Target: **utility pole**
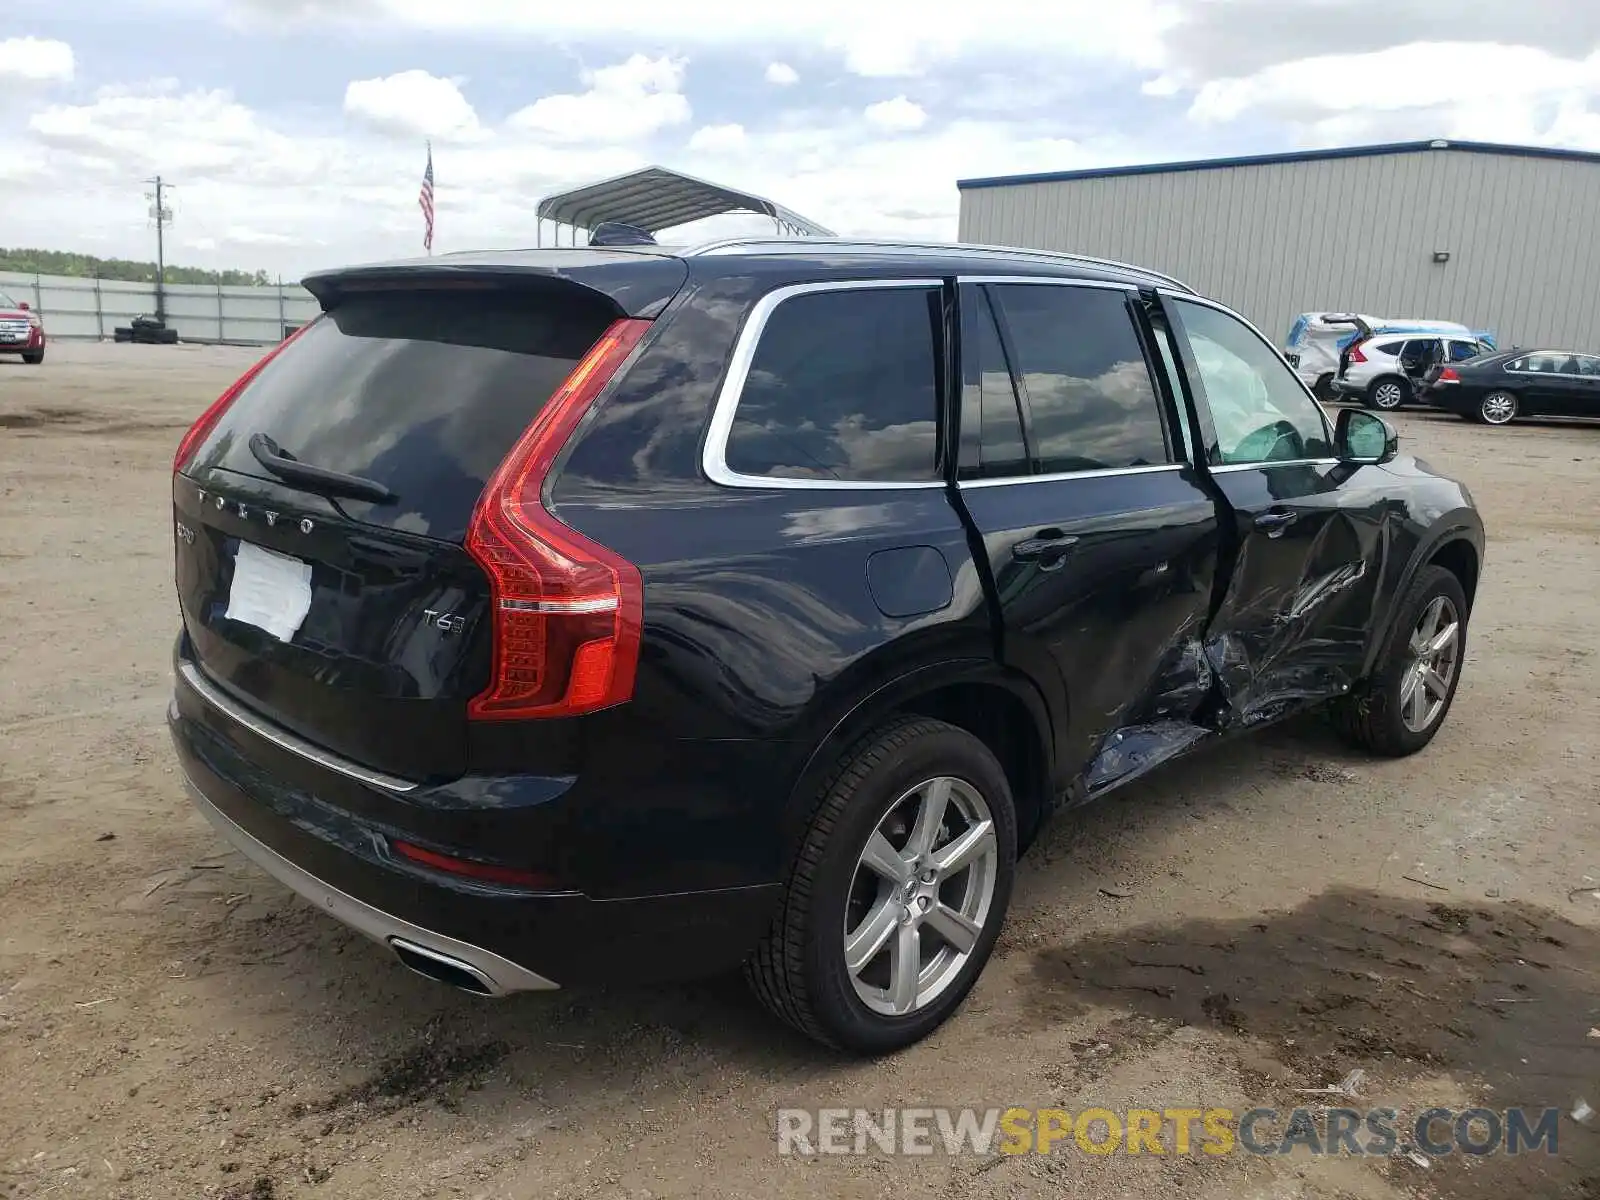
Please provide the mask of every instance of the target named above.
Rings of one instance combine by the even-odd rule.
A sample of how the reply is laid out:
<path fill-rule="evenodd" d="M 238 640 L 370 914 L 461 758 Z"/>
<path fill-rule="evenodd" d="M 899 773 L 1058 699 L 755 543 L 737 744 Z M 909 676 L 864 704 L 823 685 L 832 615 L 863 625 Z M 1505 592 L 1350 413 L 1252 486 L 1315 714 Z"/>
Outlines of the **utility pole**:
<path fill-rule="evenodd" d="M 158 321 L 165 325 L 164 235 L 164 227 L 172 218 L 172 211 L 164 205 L 164 190 L 166 186 L 160 175 L 146 182 L 153 184 L 154 191 L 146 195 L 153 200 L 150 213 L 156 223 L 157 245 L 156 315 Z"/>

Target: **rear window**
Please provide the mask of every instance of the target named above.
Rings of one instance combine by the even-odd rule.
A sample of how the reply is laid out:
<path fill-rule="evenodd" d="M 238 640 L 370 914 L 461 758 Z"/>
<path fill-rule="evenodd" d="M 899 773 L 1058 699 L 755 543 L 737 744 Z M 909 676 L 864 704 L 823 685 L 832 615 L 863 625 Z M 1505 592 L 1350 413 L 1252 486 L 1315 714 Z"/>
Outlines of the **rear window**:
<path fill-rule="evenodd" d="M 1375 347 L 1378 351 L 1387 355 L 1398 356 L 1402 353 L 1406 343 L 1403 341 L 1393 341 L 1380 344 Z"/>
<path fill-rule="evenodd" d="M 270 479 L 248 447 L 250 436 L 260 431 L 305 463 L 374 480 L 397 494 L 398 502 L 382 505 L 340 498 L 339 503 L 354 519 L 449 540 L 461 540 L 486 482 L 534 417 L 605 328 L 613 315 L 603 302 L 571 290 L 556 298 L 540 293 L 439 290 L 378 293 L 348 297 L 271 362 L 225 414 L 200 451 L 196 467 L 217 467 Z"/>

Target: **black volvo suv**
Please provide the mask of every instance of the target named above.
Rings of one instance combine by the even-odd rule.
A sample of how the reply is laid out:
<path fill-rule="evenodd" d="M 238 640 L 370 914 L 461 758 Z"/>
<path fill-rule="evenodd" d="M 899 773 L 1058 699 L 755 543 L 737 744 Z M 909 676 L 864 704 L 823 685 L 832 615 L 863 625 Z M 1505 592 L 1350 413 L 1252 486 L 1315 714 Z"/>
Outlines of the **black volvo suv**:
<path fill-rule="evenodd" d="M 1457 687 L 1485 535 L 1466 489 L 1406 456 L 1377 414 L 1345 410 L 1333 425 L 1270 343 L 1238 316 L 1160 274 L 1099 260 L 979 247 L 736 240 L 686 250 L 647 246 L 458 255 L 321 273 L 305 281 L 325 310 L 224 393 L 184 437 L 175 460 L 176 581 L 183 615 L 169 725 L 194 801 L 227 839 L 272 875 L 427 975 L 482 994 L 717 973 L 741 966 L 764 1002 L 811 1037 L 862 1054 L 918 1040 L 953 1012 L 986 962 L 1006 914 L 1016 857 L 1052 810 L 1090 799 L 1208 741 L 1326 702 L 1350 737 L 1379 755 L 1417 752 L 1440 728 Z"/>

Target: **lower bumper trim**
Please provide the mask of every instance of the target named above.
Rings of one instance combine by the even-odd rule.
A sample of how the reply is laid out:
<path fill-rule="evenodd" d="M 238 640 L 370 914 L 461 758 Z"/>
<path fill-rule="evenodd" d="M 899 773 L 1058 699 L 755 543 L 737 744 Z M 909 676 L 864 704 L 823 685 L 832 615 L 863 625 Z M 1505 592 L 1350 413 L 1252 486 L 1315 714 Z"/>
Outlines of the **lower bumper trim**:
<path fill-rule="evenodd" d="M 517 992 L 556 990 L 559 985 L 493 952 L 415 925 L 378 909 L 327 884 L 276 852 L 238 825 L 204 795 L 191 779 L 184 780 L 194 804 L 224 838 L 248 859 L 309 902 L 380 945 L 456 964 L 469 971 L 484 986 L 468 989 L 498 996 Z"/>

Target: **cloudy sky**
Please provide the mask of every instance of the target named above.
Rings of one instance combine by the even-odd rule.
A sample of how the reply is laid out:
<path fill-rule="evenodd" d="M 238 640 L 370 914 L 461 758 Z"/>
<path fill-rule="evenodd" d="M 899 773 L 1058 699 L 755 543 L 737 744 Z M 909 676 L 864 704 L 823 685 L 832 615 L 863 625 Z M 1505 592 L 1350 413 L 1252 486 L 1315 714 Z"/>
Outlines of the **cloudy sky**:
<path fill-rule="evenodd" d="M 153 241 L 142 180 L 158 171 L 174 183 L 170 262 L 298 274 L 317 266 L 420 252 L 418 193 L 426 139 L 433 139 L 438 186 L 438 249 L 532 244 L 535 201 L 547 192 L 655 162 L 767 194 L 843 233 L 943 237 L 955 234 L 958 178 L 1437 136 L 1600 149 L 1600 5 L 1591 0 L 1530 0 L 1495 7 L 1430 0 L 1118 0 L 810 0 L 796 5 L 724 0 L 135 0 L 56 0 L 12 7 L 0 40 L 0 243 L 149 258 Z"/>

